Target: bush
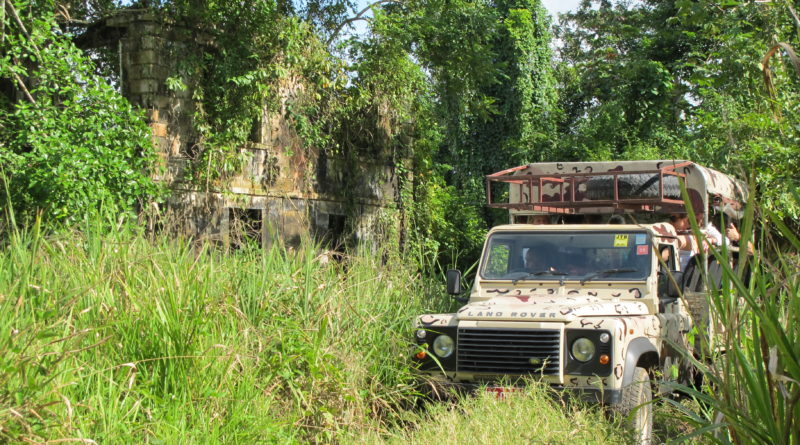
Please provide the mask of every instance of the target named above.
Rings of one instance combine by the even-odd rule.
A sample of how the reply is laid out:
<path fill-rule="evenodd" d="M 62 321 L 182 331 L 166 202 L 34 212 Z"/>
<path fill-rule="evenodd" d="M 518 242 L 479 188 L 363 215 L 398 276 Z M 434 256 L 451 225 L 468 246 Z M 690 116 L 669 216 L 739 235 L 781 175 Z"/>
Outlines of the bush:
<path fill-rule="evenodd" d="M 9 13 L 3 15 L 6 38 L 0 47 L 0 78 L 14 85 L 20 98 L 0 95 L 0 174 L 8 192 L 0 194 L 0 206 L 13 205 L 16 215 L 26 220 L 41 209 L 48 220 L 73 220 L 101 206 L 110 211 L 132 210 L 139 199 L 147 199 L 158 192 L 151 178 L 155 158 L 149 129 L 140 113 L 136 112 L 129 103 L 93 72 L 93 65 L 89 58 L 74 46 L 69 37 L 61 32 L 46 2 L 17 2 L 17 10 L 7 1 Z M 19 23 L 12 17 L 21 13 Z"/>

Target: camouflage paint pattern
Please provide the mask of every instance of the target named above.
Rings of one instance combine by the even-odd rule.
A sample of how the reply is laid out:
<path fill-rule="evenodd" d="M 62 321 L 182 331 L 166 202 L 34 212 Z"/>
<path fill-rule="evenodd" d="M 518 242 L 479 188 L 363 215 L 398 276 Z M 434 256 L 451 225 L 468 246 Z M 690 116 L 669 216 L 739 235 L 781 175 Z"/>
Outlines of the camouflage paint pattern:
<path fill-rule="evenodd" d="M 567 179 L 572 175 L 586 175 L 607 176 L 609 172 L 624 172 L 632 174 L 645 171 L 650 172 L 666 168 L 685 177 L 687 189 L 695 211 L 712 206 L 734 218 L 740 218 L 743 210 L 743 202 L 747 200 L 748 190 L 744 183 L 730 176 L 709 168 L 703 167 L 689 161 L 675 160 L 654 160 L 650 161 L 573 162 L 551 163 L 536 163 L 497 173 L 489 176 L 500 176 L 508 178 L 541 175 Z M 565 196 L 570 193 L 566 184 L 563 190 L 558 182 L 545 182 L 541 191 L 543 198 L 540 202 L 538 184 L 532 188 L 529 199 L 526 187 L 509 186 L 509 203 L 529 202 L 541 204 L 551 204 L 562 199 L 562 191 Z M 614 213 L 616 209 L 609 206 L 584 208 L 584 213 Z M 576 193 L 576 201 L 590 201 L 584 196 L 585 191 L 579 187 Z M 518 209 L 510 209 L 511 219 L 516 214 L 530 214 L 531 212 Z M 667 213 L 675 209 L 657 207 L 653 210 Z"/>
<path fill-rule="evenodd" d="M 620 389 L 623 384 L 624 363 L 631 340 L 645 338 L 659 354 L 661 370 L 664 376 L 672 376 L 674 366 L 681 366 L 667 339 L 677 344 L 687 345 L 686 333 L 692 328 L 692 320 L 682 299 L 668 306 L 660 313 L 656 270 L 660 265 L 656 254 L 651 254 L 652 272 L 646 280 L 628 281 L 602 279 L 582 284 L 578 281 L 521 281 L 515 284 L 508 280 L 489 280 L 477 277 L 467 304 L 454 314 L 429 314 L 418 317 L 416 327 L 433 331 L 445 327 L 452 327 L 538 329 L 554 329 L 560 331 L 561 345 L 561 369 L 558 375 L 540 376 L 542 380 L 555 385 L 574 388 L 589 388 Z M 571 329 L 608 330 L 612 335 L 612 374 L 606 377 L 563 374 L 566 361 L 565 331 Z M 493 228 L 490 234 L 505 231 L 591 231 L 615 229 L 620 230 L 644 229 L 650 232 L 653 245 L 652 252 L 658 252 L 657 247 L 666 244 L 678 247 L 674 229 L 668 222 L 649 225 L 550 225 L 544 226 L 506 225 Z M 432 371 L 427 373 L 452 382 L 479 382 L 501 378 L 502 375 L 473 373 Z"/>
<path fill-rule="evenodd" d="M 505 231 L 524 232 L 648 231 L 652 237 L 650 273 L 646 279 L 636 281 L 607 278 L 587 281 L 532 278 L 524 281 L 485 279 L 479 274 L 471 290 L 469 302 L 456 313 L 423 315 L 417 318 L 416 327 L 434 332 L 443 328 L 502 328 L 518 330 L 550 330 L 560 335 L 559 372 L 538 377 L 549 383 L 570 388 L 618 390 L 623 387 L 626 356 L 634 341 L 641 346 L 643 341 L 658 353 L 660 370 L 664 378 L 671 379 L 687 368 L 674 350 L 673 344 L 687 346 L 687 334 L 700 319 L 693 320 L 685 298 L 659 307 L 658 272 L 665 264 L 659 259 L 661 247 L 671 247 L 673 256 L 679 249 L 677 234 L 672 224 L 662 222 L 653 224 L 603 225 L 546 225 L 516 224 L 494 227 L 489 234 Z M 586 195 L 587 176 L 610 176 L 608 172 L 651 173 L 657 171 L 674 171 L 684 177 L 689 199 L 695 211 L 711 207 L 734 218 L 740 217 L 749 190 L 739 181 L 723 173 L 687 161 L 686 160 L 538 163 L 513 168 L 488 176 L 508 182 L 510 221 L 516 221 L 515 216 L 542 213 L 541 209 L 550 206 L 559 214 L 572 203 L 580 202 L 571 209 L 573 213 L 606 214 L 635 210 L 609 202 L 592 206 Z M 571 329 L 604 330 L 611 334 L 610 376 L 565 375 L 567 363 L 566 332 Z M 435 370 L 426 373 L 451 382 L 483 382 L 504 377 L 500 374 Z M 681 200 L 656 198 L 646 211 L 665 214 L 685 210 Z M 547 177 L 540 192 L 538 180 L 530 181 L 526 176 Z M 574 177 L 577 185 L 574 202 L 568 187 Z"/>

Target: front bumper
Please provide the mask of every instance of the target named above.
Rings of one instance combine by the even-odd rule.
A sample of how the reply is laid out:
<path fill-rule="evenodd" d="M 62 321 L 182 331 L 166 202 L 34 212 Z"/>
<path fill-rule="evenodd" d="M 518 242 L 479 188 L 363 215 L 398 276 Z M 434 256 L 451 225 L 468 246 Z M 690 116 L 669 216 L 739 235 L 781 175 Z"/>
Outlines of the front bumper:
<path fill-rule="evenodd" d="M 589 403 L 599 403 L 605 405 L 615 405 L 621 402 L 621 389 L 589 388 L 572 387 L 559 385 L 549 385 L 554 397 L 556 397 L 568 400 L 573 399 Z M 474 394 L 481 390 L 493 388 L 498 386 L 487 383 L 472 383 L 447 381 L 435 379 L 430 379 L 426 383 L 429 387 L 429 395 L 434 398 L 441 399 L 454 392 L 458 393 L 462 393 Z M 524 386 L 510 386 L 510 388 L 524 388 Z"/>

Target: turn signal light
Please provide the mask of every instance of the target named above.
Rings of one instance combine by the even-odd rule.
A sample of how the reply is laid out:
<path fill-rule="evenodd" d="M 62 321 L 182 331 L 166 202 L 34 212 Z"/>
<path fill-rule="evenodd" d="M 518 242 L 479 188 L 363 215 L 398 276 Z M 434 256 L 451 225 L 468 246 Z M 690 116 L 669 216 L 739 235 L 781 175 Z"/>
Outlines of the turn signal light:
<path fill-rule="evenodd" d="M 607 354 L 603 354 L 599 356 L 599 362 L 601 365 L 605 365 L 608 364 L 610 359 L 608 355 Z"/>
<path fill-rule="evenodd" d="M 415 357 L 420 360 L 422 360 L 426 358 L 427 357 L 427 353 L 425 350 L 421 350 L 415 354 Z"/>

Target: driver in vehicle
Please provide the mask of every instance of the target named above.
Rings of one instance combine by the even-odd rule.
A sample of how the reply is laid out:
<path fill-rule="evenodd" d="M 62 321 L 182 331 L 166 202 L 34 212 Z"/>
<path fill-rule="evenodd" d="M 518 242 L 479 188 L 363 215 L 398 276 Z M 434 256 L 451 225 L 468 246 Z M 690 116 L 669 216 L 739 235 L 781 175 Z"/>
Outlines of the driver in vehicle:
<path fill-rule="evenodd" d="M 526 249 L 524 261 L 525 269 L 528 272 L 535 272 L 542 269 L 543 265 L 535 253 L 533 247 Z"/>
<path fill-rule="evenodd" d="M 547 256 L 545 248 L 539 248 L 529 247 L 525 253 L 525 270 L 530 273 L 533 273 L 545 271 L 554 271 L 556 270 L 554 266 L 550 265 L 544 260 Z"/>

